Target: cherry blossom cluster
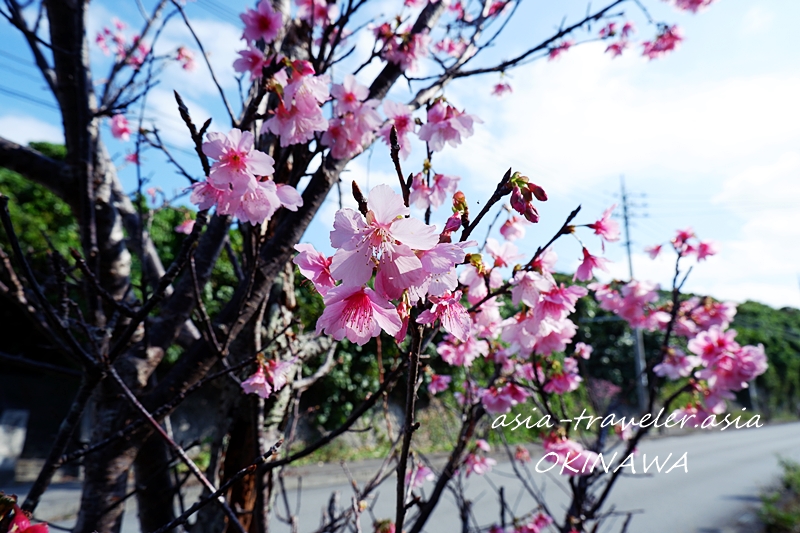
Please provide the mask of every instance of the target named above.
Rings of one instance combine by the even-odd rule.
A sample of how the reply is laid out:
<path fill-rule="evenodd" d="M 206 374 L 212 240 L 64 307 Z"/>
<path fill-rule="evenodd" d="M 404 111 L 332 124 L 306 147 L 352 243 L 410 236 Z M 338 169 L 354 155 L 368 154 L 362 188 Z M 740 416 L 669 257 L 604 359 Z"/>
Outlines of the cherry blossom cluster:
<path fill-rule="evenodd" d="M 267 399 L 273 394 L 278 392 L 287 385 L 288 381 L 296 367 L 297 357 L 285 361 L 269 360 L 265 360 L 262 354 L 257 357 L 257 369 L 255 373 L 241 383 L 242 391 L 247 394 L 255 394 L 262 398 Z"/>
<path fill-rule="evenodd" d="M 617 30 L 617 22 L 610 22 L 599 31 L 598 36 L 604 40 L 616 38 L 618 39 L 607 46 L 606 52 L 611 54 L 613 58 L 622 54 L 624 50 L 628 48 L 630 43 L 629 40 L 630 36 L 636 31 L 633 22 L 627 20 L 623 25 L 621 29 Z"/>
<path fill-rule="evenodd" d="M 380 102 L 374 99 L 368 99 L 369 89 L 365 86 L 358 84 L 352 74 L 348 74 L 342 84 L 334 84 L 331 91 L 334 101 L 334 117 L 331 121 L 327 130 L 322 137 L 322 143 L 331 148 L 330 154 L 337 159 L 348 159 L 354 157 L 363 151 L 364 147 L 372 142 L 373 136 L 382 122 L 376 110 Z"/>
<path fill-rule="evenodd" d="M 418 61 L 428 56 L 431 38 L 427 32 L 412 33 L 410 26 L 402 30 L 393 27 L 388 23 L 383 23 L 373 29 L 376 40 L 381 44 L 381 57 L 387 61 L 398 65 L 401 69 L 412 72 L 416 71 Z"/>
<path fill-rule="evenodd" d="M 642 42 L 643 50 L 643 55 L 652 60 L 662 57 L 669 52 L 674 51 L 683 39 L 681 30 L 675 25 L 669 26 L 663 25 L 654 40 Z"/>
<path fill-rule="evenodd" d="M 461 294 L 457 290 L 456 265 L 464 260 L 467 248 L 476 244 L 439 242 L 440 236 L 435 227 L 411 217 L 402 197 L 386 185 L 379 185 L 369 192 L 364 214 L 348 208 L 336 212 L 330 244 L 337 250 L 332 257 L 326 257 L 309 245 L 298 245 L 299 254 L 294 261 L 323 297 L 326 308 L 317 323 L 317 331 L 326 333 L 338 340 L 345 338 L 362 345 L 382 331 L 403 340 L 411 315 L 411 306 L 425 300 L 432 305 L 417 316 L 416 321 L 421 324 L 440 323 L 445 330 L 459 339 L 467 340 L 471 318 L 461 303 Z M 374 275 L 374 288 L 368 286 Z"/>
<path fill-rule="evenodd" d="M 216 161 L 212 165 L 207 180 L 193 184 L 190 200 L 202 210 L 209 209 L 215 206 L 218 214 L 235 216 L 254 225 L 262 223 L 270 219 L 280 206 L 294 211 L 303 205 L 303 200 L 294 187 L 284 184 L 277 184 L 272 179 L 274 160 L 269 155 L 254 149 L 254 135 L 250 132 L 243 132 L 235 128 L 226 134 L 214 132 L 208 134 L 206 142 L 202 146 L 204 154 Z"/>
<path fill-rule="evenodd" d="M 624 319 L 633 327 L 664 330 L 671 321 L 673 310 L 675 315 L 673 330 L 676 336 L 688 340 L 686 347 L 689 353 L 679 346 L 671 346 L 665 349 L 662 360 L 652 368 L 656 375 L 671 380 L 690 378 L 698 400 L 681 410 L 680 414 L 696 414 L 702 421 L 709 413 L 719 414 L 725 411 L 725 399 L 734 399 L 733 392 L 746 388 L 749 382 L 766 371 L 767 362 L 763 346 L 741 346 L 734 341 L 737 332 L 728 328 L 736 312 L 735 304 L 727 302 L 716 302 L 709 298 L 692 297 L 679 303 L 678 309 L 672 310 L 672 303 L 659 305 L 658 285 L 644 282 L 632 281 L 617 288 L 612 284 L 593 284 L 588 287 L 593 290 L 601 308 L 612 312 Z M 692 255 L 702 260 L 718 251 L 717 245 L 709 241 L 699 241 L 690 227 L 677 232 L 671 243 L 680 260 Z M 654 257 L 661 251 L 659 246 L 651 249 Z"/>
<path fill-rule="evenodd" d="M 111 54 L 111 46 L 118 62 L 129 56 L 126 62 L 134 68 L 140 67 L 143 63 L 150 51 L 150 47 L 146 44 L 142 42 L 138 35 L 131 36 L 130 42 L 123 32 L 126 26 L 123 22 L 115 18 L 112 19 L 113 30 L 108 27 L 103 27 L 103 29 L 96 34 L 95 43 L 102 52 L 107 56 Z"/>

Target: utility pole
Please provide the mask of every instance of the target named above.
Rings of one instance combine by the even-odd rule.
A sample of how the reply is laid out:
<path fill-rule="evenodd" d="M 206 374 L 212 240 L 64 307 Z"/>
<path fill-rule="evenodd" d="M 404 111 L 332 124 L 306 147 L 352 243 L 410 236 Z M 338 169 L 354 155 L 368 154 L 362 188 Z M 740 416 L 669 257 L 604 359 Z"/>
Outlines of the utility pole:
<path fill-rule="evenodd" d="M 641 413 L 647 408 L 648 402 L 648 378 L 645 371 L 646 365 L 643 336 L 641 328 L 633 328 L 634 344 L 634 360 L 635 364 L 637 400 Z M 629 221 L 631 217 L 629 210 L 631 206 L 629 198 L 625 188 L 624 177 L 620 176 L 622 213 L 624 223 L 625 237 L 625 241 L 629 270 L 630 281 L 634 280 L 632 261 Z"/>

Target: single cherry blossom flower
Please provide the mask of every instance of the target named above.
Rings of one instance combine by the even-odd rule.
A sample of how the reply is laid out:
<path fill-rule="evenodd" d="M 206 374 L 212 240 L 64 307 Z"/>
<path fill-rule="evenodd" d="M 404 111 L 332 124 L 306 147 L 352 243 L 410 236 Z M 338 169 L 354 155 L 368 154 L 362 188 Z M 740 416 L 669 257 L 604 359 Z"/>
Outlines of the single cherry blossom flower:
<path fill-rule="evenodd" d="M 435 395 L 448 389 L 451 380 L 451 376 L 445 375 L 431 374 L 431 381 L 428 386 L 428 390 L 431 395 Z"/>
<path fill-rule="evenodd" d="M 440 297 L 430 296 L 429 299 L 433 303 L 433 307 L 420 313 L 417 319 L 417 323 L 424 324 L 432 324 L 438 319 L 445 330 L 459 340 L 463 342 L 467 340 L 471 327 L 471 320 L 469 314 L 460 302 L 462 291 L 457 291 L 452 294 L 445 294 Z"/>
<path fill-rule="evenodd" d="M 293 248 L 300 253 L 293 259 L 293 263 L 297 265 L 302 275 L 311 280 L 318 292 L 324 297 L 329 290 L 335 286 L 335 282 L 330 273 L 330 267 L 332 258 L 325 256 L 319 252 L 310 244 L 298 244 Z"/>
<path fill-rule="evenodd" d="M 584 246 L 583 251 L 583 260 L 581 264 L 577 269 L 572 280 L 588 281 L 592 279 L 594 275 L 592 270 L 596 268 L 608 273 L 608 270 L 606 266 L 607 260 L 601 257 L 591 255 L 589 251 Z"/>
<path fill-rule="evenodd" d="M 331 288 L 324 297 L 325 309 L 317 322 L 316 329 L 317 334 L 324 332 L 330 335 L 336 340 L 341 340 L 346 337 L 352 342 L 362 345 L 380 334 L 381 328 L 390 335 L 396 334 L 400 329 L 402 323 L 395 306 L 379 296 L 376 292 L 367 287 L 343 286 Z"/>
<path fill-rule="evenodd" d="M 619 241 L 620 235 L 620 230 L 618 222 L 611 219 L 612 213 L 616 207 L 616 203 L 605 211 L 600 219 L 593 223 L 588 225 L 589 228 L 593 229 L 595 234 L 600 236 L 604 241 L 611 242 Z"/>
<path fill-rule="evenodd" d="M 180 63 L 183 69 L 187 71 L 194 71 L 196 64 L 195 66 L 194 53 L 186 47 L 182 46 L 177 49 L 176 54 L 176 60 Z"/>
<path fill-rule="evenodd" d="M 435 477 L 434 473 L 426 466 L 420 466 L 414 471 L 410 470 L 406 473 L 405 480 L 405 485 L 412 490 L 423 486 L 425 482 L 433 481 Z M 413 480 L 412 477 L 412 471 L 413 473 Z"/>
<path fill-rule="evenodd" d="M 593 350 L 592 346 L 586 344 L 582 342 L 575 343 L 575 355 L 584 359 L 588 360 L 591 356 Z"/>
<path fill-rule="evenodd" d="M 563 41 L 554 47 L 550 48 L 548 56 L 548 60 L 552 60 L 556 59 L 563 53 L 567 51 L 575 44 L 573 40 L 568 39 Z"/>
<path fill-rule="evenodd" d="M 180 224 L 174 228 L 174 232 L 188 235 L 191 234 L 195 224 L 195 220 L 191 219 L 186 219 Z"/>
<path fill-rule="evenodd" d="M 250 72 L 250 81 L 258 80 L 262 75 L 263 69 L 266 65 L 267 61 L 263 51 L 252 45 L 248 45 L 247 49 L 236 52 L 241 56 L 233 62 L 234 71 L 242 73 L 245 72 Z"/>
<path fill-rule="evenodd" d="M 432 185 L 428 186 L 422 173 L 419 173 L 414 176 L 411 186 L 410 202 L 420 209 L 424 210 L 430 207 L 437 208 L 443 204 L 445 200 L 455 192 L 460 180 L 459 177 L 436 174 L 433 176 Z"/>
<path fill-rule="evenodd" d="M 216 160 L 212 165 L 208 180 L 213 186 L 223 191 L 230 190 L 235 194 L 240 195 L 257 188 L 257 176 L 271 176 L 274 171 L 274 160 L 267 154 L 254 149 L 254 135 L 248 131 L 244 132 L 234 127 L 228 134 L 213 132 L 207 135 L 207 140 L 202 147 L 204 154 Z"/>
<path fill-rule="evenodd" d="M 270 44 L 276 38 L 282 27 L 283 23 L 282 16 L 280 12 L 273 9 L 272 4 L 269 0 L 261 0 L 257 5 L 256 9 L 247 9 L 240 17 L 245 25 L 243 35 L 243 39 L 253 42 L 263 39 L 266 44 Z"/>
<path fill-rule="evenodd" d="M 466 476 L 468 477 L 473 473 L 480 476 L 490 472 L 493 466 L 497 464 L 494 459 L 476 455 L 477 454 L 469 454 L 465 460 L 466 472 Z"/>
<path fill-rule="evenodd" d="M 697 248 L 697 261 L 703 261 L 708 257 L 719 253 L 719 246 L 716 242 L 712 241 L 701 241 Z"/>
<path fill-rule="evenodd" d="M 334 255 L 331 267 L 332 276 L 347 285 L 363 285 L 371 278 L 374 267 L 378 265 L 378 276 L 376 280 L 390 296 L 397 297 L 403 290 L 422 281 L 425 275 L 420 260 L 412 250 L 428 250 L 437 244 L 438 238 L 435 227 L 428 225 L 417 219 L 407 217 L 409 210 L 405 205 L 402 196 L 396 193 L 387 185 L 379 185 L 370 191 L 367 203 L 368 212 L 366 219 L 358 212 L 347 208 L 335 213 L 334 229 L 331 233 L 331 245 L 338 250 Z"/>
<path fill-rule="evenodd" d="M 660 254 L 662 247 L 662 245 L 658 244 L 660 245 L 649 246 L 644 249 L 645 252 L 649 255 L 650 259 L 654 259 Z"/>
<path fill-rule="evenodd" d="M 447 143 L 456 148 L 462 142 L 462 138 L 470 137 L 473 133 L 473 123 L 483 123 L 478 117 L 460 111 L 441 100 L 439 100 L 427 110 L 427 123 L 422 126 L 419 131 L 420 139 L 429 143 L 430 149 L 435 152 L 442 150 Z"/>
<path fill-rule="evenodd" d="M 123 141 L 128 141 L 130 138 L 131 130 L 128 121 L 124 115 L 120 114 L 114 114 L 111 119 L 111 128 L 112 136 Z"/>
<path fill-rule="evenodd" d="M 523 238 L 525 234 L 524 219 L 513 215 L 501 226 L 499 231 L 504 238 L 509 241 L 514 241 L 518 239 Z"/>
<path fill-rule="evenodd" d="M 400 155 L 402 159 L 406 159 L 411 151 L 411 144 L 408 135 L 416 131 L 416 125 L 412 117 L 412 112 L 411 108 L 404 104 L 398 103 L 387 99 L 383 101 L 383 110 L 387 117 L 387 122 L 379 129 L 379 134 L 387 145 L 391 147 L 391 130 L 393 125 L 397 132 L 397 140 L 400 147 Z"/>

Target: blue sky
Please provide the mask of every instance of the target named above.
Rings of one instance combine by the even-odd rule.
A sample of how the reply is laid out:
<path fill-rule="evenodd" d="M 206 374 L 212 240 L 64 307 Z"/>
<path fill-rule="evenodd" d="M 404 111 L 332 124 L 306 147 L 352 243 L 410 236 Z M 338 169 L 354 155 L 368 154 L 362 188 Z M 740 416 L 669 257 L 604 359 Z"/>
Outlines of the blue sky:
<path fill-rule="evenodd" d="M 541 207 L 542 223 L 528 227 L 526 239 L 517 243 L 526 254 L 548 239 L 574 206 L 583 205 L 580 222 L 590 222 L 617 199 L 621 174 L 641 204 L 632 228 L 635 276 L 665 284 L 669 283 L 672 258 L 650 261 L 642 252 L 643 246 L 668 240 L 676 228 L 692 226 L 701 238 L 719 240 L 723 253 L 696 267 L 686 288 L 736 302 L 751 299 L 775 305 L 800 306 L 800 149 L 800 58 L 791 44 L 795 21 L 800 17 L 800 3 L 775 0 L 720 0 L 703 14 L 682 14 L 660 0 L 647 2 L 655 18 L 678 23 L 687 38 L 678 51 L 660 60 L 648 61 L 635 48 L 616 60 L 603 53 L 604 43 L 591 43 L 573 49 L 554 62 L 540 61 L 508 73 L 515 93 L 500 100 L 488 95 L 497 74 L 466 80 L 448 87 L 446 97 L 484 121 L 460 149 L 447 148 L 433 158 L 436 171 L 462 177 L 461 186 L 475 211 L 510 165 L 547 189 L 551 199 Z M 38 73 L 30 64 L 30 54 L 21 38 L 6 23 L 0 33 L 0 134 L 14 141 L 62 140 L 57 110 Z M 178 89 L 199 121 L 210 115 L 219 131 L 230 126 L 202 64 L 194 73 L 184 73 L 176 64 L 167 68 L 159 86 L 149 96 L 146 118 L 157 121 L 177 157 L 196 174 L 200 171 L 175 111 L 171 90 Z M 241 31 L 234 14 L 246 3 L 202 0 L 186 5 L 232 103 L 239 99 L 231 68 Z M 565 16 L 571 21 L 585 13 L 585 2 L 525 0 L 505 35 L 485 60 L 504 59 L 547 36 Z M 352 164 L 347 175 L 365 187 L 395 182 L 385 145 L 379 142 Z M 135 28 L 142 24 L 135 2 L 92 2 L 90 9 L 91 36 L 115 15 Z M 187 184 L 153 151 L 145 159 L 145 174 L 166 191 L 178 191 Z M 338 200 L 332 196 L 308 231 L 305 239 L 323 247 Z M 183 44 L 195 49 L 185 30 L 177 23 L 166 30 L 160 50 L 165 52 Z M 627 265 L 621 243 L 606 247 L 614 277 L 627 278 Z M 557 246 L 562 269 L 574 268 L 581 253 L 578 244 L 568 241 Z M 94 49 L 95 79 L 103 79 L 109 61 Z M 626 8 L 644 37 L 655 33 L 632 7 Z M 422 147 L 419 143 L 404 167 L 407 173 L 420 167 Z M 133 146 L 106 137 L 118 160 Z M 367 85 L 381 65 L 363 70 L 358 79 Z M 390 96 L 399 101 L 410 98 L 406 87 L 397 87 Z M 392 12 L 390 3 L 382 3 L 364 17 Z M 133 168 L 120 170 L 126 185 L 133 189 Z M 599 242 L 586 232 L 583 242 L 599 252 Z M 338 82 L 348 70 L 346 64 L 332 74 Z M 367 35 L 353 41 L 368 45 Z"/>

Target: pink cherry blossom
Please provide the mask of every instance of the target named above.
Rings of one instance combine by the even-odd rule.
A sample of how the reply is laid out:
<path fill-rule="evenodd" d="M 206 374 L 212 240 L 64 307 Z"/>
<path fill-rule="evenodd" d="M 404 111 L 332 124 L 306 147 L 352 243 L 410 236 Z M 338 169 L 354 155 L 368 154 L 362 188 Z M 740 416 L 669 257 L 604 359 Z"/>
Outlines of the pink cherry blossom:
<path fill-rule="evenodd" d="M 502 97 L 513 92 L 512 86 L 507 82 L 499 82 L 493 86 L 492 92 L 492 96 Z"/>
<path fill-rule="evenodd" d="M 470 137 L 473 133 L 473 123 L 483 123 L 478 117 L 460 111 L 441 100 L 439 100 L 427 110 L 427 123 L 422 126 L 419 131 L 420 139 L 429 143 L 430 149 L 435 152 L 441 151 L 447 143 L 456 148 L 462 142 L 462 138 Z"/>
<path fill-rule="evenodd" d="M 255 42 L 262 39 L 266 44 L 270 44 L 277 36 L 282 27 L 283 23 L 282 16 L 280 12 L 274 10 L 270 0 L 261 0 L 257 5 L 256 9 L 247 9 L 240 17 L 245 25 L 244 33 L 242 37 L 248 41 Z"/>
<path fill-rule="evenodd" d="M 563 53 L 567 51 L 575 44 L 573 40 L 567 40 L 563 41 L 559 44 L 549 49 L 548 60 L 552 60 L 556 59 Z"/>
<path fill-rule="evenodd" d="M 370 279 L 374 268 L 378 265 L 378 276 L 376 280 L 391 297 L 396 297 L 405 289 L 421 282 L 425 275 L 420 260 L 412 250 L 429 250 L 439 242 L 436 227 L 428 225 L 417 219 L 407 217 L 409 210 L 404 204 L 402 196 L 396 193 L 387 185 L 379 185 L 370 191 L 367 203 L 368 212 L 366 220 L 359 212 L 346 208 L 335 213 L 334 229 L 331 233 L 331 245 L 338 250 L 333 257 L 331 272 L 334 278 L 340 280 L 346 285 L 362 285 Z"/>
<path fill-rule="evenodd" d="M 611 242 L 619 241 L 620 235 L 620 230 L 618 222 L 611 219 L 612 213 L 616 207 L 616 204 L 610 207 L 605 211 L 600 219 L 593 223 L 588 225 L 589 228 L 593 229 L 595 234 L 600 236 L 604 241 Z"/>
<path fill-rule="evenodd" d="M 130 163 L 135 165 L 139 165 L 140 161 L 139 155 L 134 152 L 130 152 L 132 153 L 127 153 L 124 158 L 127 163 Z"/>
<path fill-rule="evenodd" d="M 250 131 L 244 132 L 234 127 L 227 135 L 222 133 L 214 132 L 207 134 L 207 140 L 202 147 L 205 155 L 217 160 L 212 165 L 208 180 L 214 187 L 224 191 L 229 190 L 238 195 L 255 190 L 257 186 L 257 176 L 271 176 L 274 171 L 273 165 L 274 161 L 269 155 L 254 149 L 254 136 Z"/>
<path fill-rule="evenodd" d="M 674 4 L 678 9 L 691 12 L 696 13 L 704 9 L 713 3 L 716 0 L 674 0 Z"/>
<path fill-rule="evenodd" d="M 611 53 L 612 57 L 617 57 L 621 55 L 629 46 L 629 41 L 623 39 L 609 45 L 606 49 L 606 53 Z"/>
<path fill-rule="evenodd" d="M 488 389 L 484 389 L 480 394 L 481 401 L 486 411 L 491 414 L 504 414 L 509 412 L 511 408 L 521 402 L 524 402 L 528 395 L 527 391 L 512 383 L 508 383 L 501 387 L 493 386 Z"/>
<path fill-rule="evenodd" d="M 314 76 L 314 68 L 307 62 L 296 60 L 293 64 L 293 73 L 283 90 L 283 99 L 275 111 L 274 116 L 265 121 L 262 126 L 262 133 L 270 132 L 281 137 L 281 147 L 303 143 L 313 139 L 315 132 L 320 132 L 328 129 L 328 123 L 323 114 L 320 105 L 329 99 L 329 77 L 325 75 L 319 76 Z"/>
<path fill-rule="evenodd" d="M 403 71 L 415 72 L 418 61 L 423 58 L 427 57 L 431 39 L 427 32 L 417 33 L 412 34 L 409 29 L 403 33 L 394 36 L 387 41 L 383 49 L 382 55 L 388 62 L 397 64 Z"/>
<path fill-rule="evenodd" d="M 411 188 L 410 202 L 420 209 L 424 210 L 430 207 L 437 208 L 443 204 L 445 200 L 455 192 L 461 178 L 454 176 L 449 176 L 441 174 L 434 174 L 432 186 L 428 187 L 421 172 L 413 177 Z"/>
<path fill-rule="evenodd" d="M 617 23 L 613 22 L 609 22 L 606 26 L 603 27 L 599 30 L 598 35 L 601 38 L 613 37 L 616 33 L 616 29 Z"/>
<path fill-rule="evenodd" d="M 591 255 L 589 251 L 584 246 L 583 251 L 583 260 L 581 264 L 577 269 L 572 280 L 588 281 L 592 279 L 594 275 L 593 272 L 594 269 L 599 269 L 603 271 L 608 272 L 606 265 L 607 261 L 606 259 L 596 256 Z"/>
<path fill-rule="evenodd" d="M 448 389 L 451 380 L 451 376 L 445 375 L 431 374 L 431 380 L 428 386 L 428 390 L 431 395 L 435 395 Z"/>
<path fill-rule="evenodd" d="M 688 377 L 691 373 L 692 369 L 700 365 L 700 358 L 693 356 L 688 356 L 681 350 L 677 348 L 670 348 L 661 363 L 660 363 L 653 368 L 654 373 L 659 376 L 666 377 L 671 380 L 677 380 L 683 377 Z"/>
<path fill-rule="evenodd" d="M 708 364 L 714 360 L 717 356 L 721 355 L 725 352 L 738 352 L 741 346 L 734 340 L 737 335 L 736 330 L 729 330 L 725 331 L 719 326 L 716 325 L 711 327 L 706 331 L 699 333 L 695 338 L 690 340 L 687 347 L 689 351 L 700 357 L 704 363 Z"/>
<path fill-rule="evenodd" d="M 259 364 L 256 372 L 241 384 L 243 391 L 248 394 L 254 393 L 265 399 L 269 397 L 272 393 L 276 393 L 282 389 L 288 382 L 288 377 L 295 368 L 298 358 L 295 357 L 289 360 L 283 361 L 269 360 L 263 364 Z"/>
<path fill-rule="evenodd" d="M 521 445 L 517 445 L 514 456 L 516 461 L 523 463 L 531 462 L 530 452 L 526 448 Z"/>
<path fill-rule="evenodd" d="M 573 357 L 566 357 L 560 371 L 551 376 L 544 386 L 544 391 L 550 393 L 563 394 L 577 389 L 583 380 L 578 374 L 578 363 Z"/>
<path fill-rule="evenodd" d="M 455 342 L 455 338 L 448 336 L 445 340 L 437 346 L 437 352 L 441 356 L 443 361 L 453 366 L 457 366 L 470 367 L 475 359 L 479 356 L 487 354 L 489 350 L 489 344 L 484 340 L 477 339 L 473 336 L 469 336 L 465 342 Z"/>
<path fill-rule="evenodd" d="M 364 146 L 370 143 L 380 123 L 380 118 L 375 110 L 378 104 L 377 100 L 371 100 L 362 104 L 355 113 L 349 113 L 345 115 L 331 120 L 328 128 L 322 137 L 322 144 L 331 147 L 331 156 L 338 159 L 350 159 L 363 151 Z"/>
<path fill-rule="evenodd" d="M 541 293 L 542 299 L 536 310 L 537 315 L 543 317 L 550 317 L 559 320 L 565 317 L 569 314 L 575 312 L 575 304 L 578 299 L 588 294 L 588 290 L 577 285 L 573 285 L 566 287 L 563 283 L 559 286 L 556 286 L 550 290 Z"/>
<path fill-rule="evenodd" d="M 484 439 L 477 439 L 475 443 L 477 449 L 481 450 L 485 452 L 490 452 L 491 448 L 487 441 Z"/>
<path fill-rule="evenodd" d="M 265 372 L 264 374 L 263 366 L 259 364 L 255 373 L 246 380 L 242 381 L 241 386 L 245 394 L 256 394 L 261 397 L 266 399 L 272 394 L 272 388 L 271 384 L 267 382 Z"/>
<path fill-rule="evenodd" d="M 382 328 L 388 335 L 394 335 L 400 330 L 402 323 L 395 306 L 379 296 L 376 292 L 367 287 L 339 286 L 330 289 L 324 297 L 325 309 L 317 322 L 316 329 L 317 334 L 324 332 L 337 340 L 347 339 L 357 344 L 362 345 L 366 344 L 370 339 L 379 335 Z"/>
<path fill-rule="evenodd" d="M 412 117 L 412 112 L 411 108 L 405 105 L 386 99 L 383 103 L 383 110 L 387 117 L 387 122 L 379 129 L 379 134 L 387 145 L 391 147 L 391 142 L 390 138 L 392 125 L 397 130 L 397 138 L 400 149 L 400 156 L 405 160 L 411 152 L 411 144 L 408 135 L 416 131 L 416 125 Z"/>
<path fill-rule="evenodd" d="M 517 246 L 509 242 L 504 243 L 501 245 L 495 238 L 488 238 L 486 242 L 485 249 L 488 254 L 492 256 L 495 267 L 500 268 L 512 266 L 516 260 L 522 257 L 518 250 Z"/>
<path fill-rule="evenodd" d="M 560 473 L 564 475 L 573 476 L 589 475 L 600 457 L 594 452 L 584 449 L 582 445 L 566 438 L 552 435 L 544 439 L 545 460 L 561 465 Z"/>
<path fill-rule="evenodd" d="M 419 250 L 415 253 L 420 260 L 425 276 L 418 284 L 408 287 L 409 300 L 413 303 L 425 298 L 426 295 L 435 296 L 441 296 L 456 289 L 458 284 L 458 279 L 455 266 L 464 260 L 466 253 L 466 249 L 478 245 L 474 240 L 466 242 L 454 243 L 441 242 L 428 250 Z"/>
<path fill-rule="evenodd" d="M 523 238 L 525 234 L 524 219 L 513 215 L 501 226 L 499 231 L 504 238 L 509 241 L 514 241 L 518 239 Z"/>
<path fill-rule="evenodd" d="M 176 54 L 176 59 L 181 65 L 184 70 L 188 71 L 192 71 L 196 68 L 194 57 L 194 53 L 186 47 L 182 46 L 177 49 Z"/>
<path fill-rule="evenodd" d="M 697 261 L 703 261 L 708 257 L 719 253 L 719 246 L 716 242 L 712 241 L 701 241 L 697 248 Z"/>
<path fill-rule="evenodd" d="M 369 94 L 369 88 L 365 86 L 358 84 L 355 78 L 352 74 L 347 74 L 342 84 L 333 84 L 331 91 L 331 96 L 336 100 L 334 108 L 334 114 L 341 115 L 350 112 L 355 112 L 360 109 L 362 102 L 366 100 Z"/>
<path fill-rule="evenodd" d="M 233 67 L 236 72 L 249 72 L 251 82 L 259 79 L 262 75 L 263 69 L 267 63 L 266 58 L 263 51 L 252 45 L 248 45 L 248 48 L 237 52 L 240 57 L 233 62 Z"/>
<path fill-rule="evenodd" d="M 303 20 L 309 23 L 312 27 L 316 25 L 323 26 L 328 25 L 339 16 L 339 10 L 335 2 L 329 3 L 325 0 L 295 0 L 298 7 L 298 17 Z"/>
<path fill-rule="evenodd" d="M 654 259 L 660 254 L 662 247 L 662 245 L 658 244 L 660 245 L 649 246 L 644 249 L 645 252 L 649 255 L 650 259 Z"/>
<path fill-rule="evenodd" d="M 327 294 L 328 290 L 335 286 L 335 282 L 332 277 L 330 272 L 331 258 L 325 256 L 319 252 L 310 244 L 298 244 L 293 248 L 300 253 L 293 259 L 293 263 L 297 265 L 302 275 L 311 280 L 315 288 L 323 297 Z"/>
<path fill-rule="evenodd" d="M 493 466 L 497 464 L 494 459 L 476 455 L 477 454 L 469 454 L 465 460 L 466 472 L 466 477 L 469 477 L 473 473 L 480 476 L 490 472 Z"/>
<path fill-rule="evenodd" d="M 515 273 L 512 279 L 512 302 L 516 305 L 522 303 L 530 307 L 538 305 L 540 298 L 540 293 L 553 289 L 553 283 L 542 275 L 536 272 L 519 270 Z"/>
<path fill-rule="evenodd" d="M 680 29 L 675 25 L 671 26 L 664 26 L 660 32 L 653 41 L 647 41 L 643 43 L 643 55 L 649 58 L 650 60 L 662 57 L 667 53 L 675 50 L 679 44 L 683 39 Z"/>
<path fill-rule="evenodd" d="M 412 470 L 410 470 L 406 473 L 405 484 L 412 490 L 423 486 L 426 481 L 432 481 L 436 478 L 434 474 L 427 466 L 421 466 L 413 472 L 414 476 L 412 481 Z"/>
<path fill-rule="evenodd" d="M 180 224 L 174 228 L 174 232 L 188 235 L 191 234 L 195 224 L 195 220 L 191 219 L 186 219 Z"/>
<path fill-rule="evenodd" d="M 447 37 L 440 41 L 434 44 L 433 48 L 436 52 L 448 55 L 455 58 L 459 58 L 464 55 L 464 53 L 467 49 L 468 44 L 462 37 L 455 41 L 448 37 Z"/>
<path fill-rule="evenodd" d="M 575 343 L 575 355 L 584 359 L 587 360 L 590 358 L 593 351 L 593 347 L 582 342 Z"/>
<path fill-rule="evenodd" d="M 111 119 L 111 128 L 112 136 L 123 141 L 128 141 L 130 138 L 131 130 L 128 121 L 124 115 L 120 114 L 114 114 Z"/>
<path fill-rule="evenodd" d="M 461 291 L 457 291 L 452 294 L 446 294 L 440 297 L 430 296 L 429 299 L 434 304 L 430 310 L 425 310 L 417 317 L 417 323 L 424 324 L 433 324 L 437 319 L 441 321 L 442 327 L 449 333 L 462 342 L 466 341 L 469 336 L 471 325 L 471 320 L 469 314 L 460 302 L 461 296 Z"/>

